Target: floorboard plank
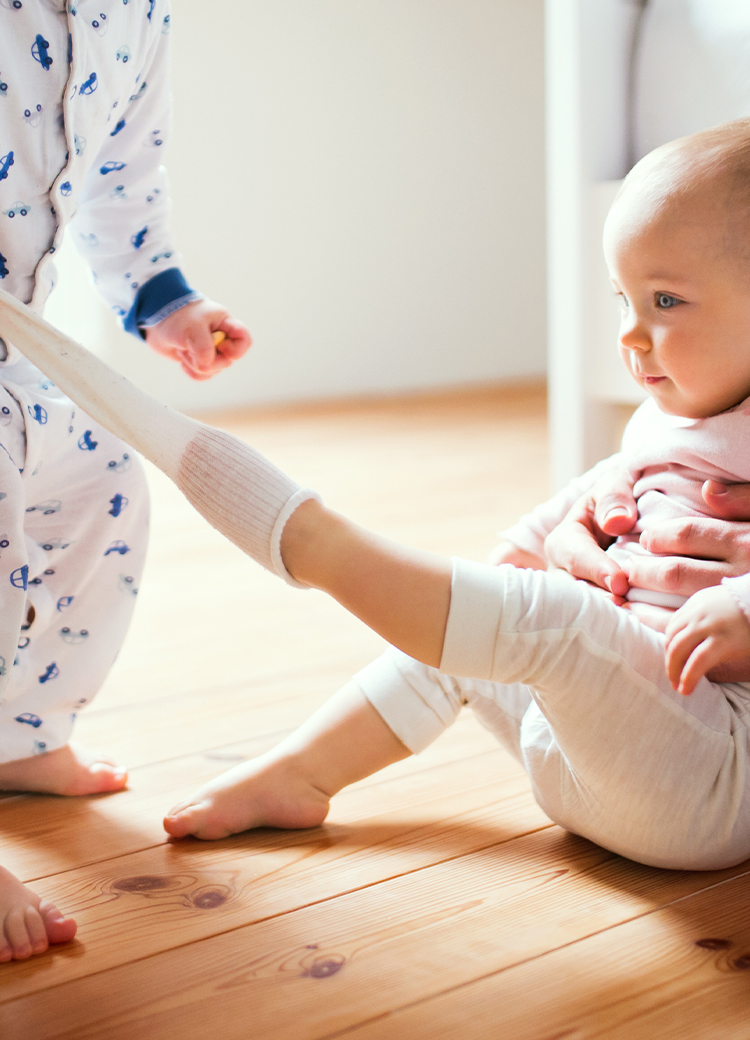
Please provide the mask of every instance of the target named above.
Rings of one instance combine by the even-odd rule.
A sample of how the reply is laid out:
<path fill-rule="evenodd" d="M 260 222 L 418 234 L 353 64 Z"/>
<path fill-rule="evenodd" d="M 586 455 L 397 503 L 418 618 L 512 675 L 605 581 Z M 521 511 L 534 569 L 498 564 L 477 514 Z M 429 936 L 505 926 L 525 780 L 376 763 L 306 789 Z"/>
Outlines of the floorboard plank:
<path fill-rule="evenodd" d="M 526 963 L 337 1035 L 348 1040 L 475 1040 L 498 1036 L 539 1040 L 597 1040 L 606 1036 L 607 1040 L 748 1040 L 750 1016 L 750 875 L 745 875 L 676 902 L 667 907 Z"/>
<path fill-rule="evenodd" d="M 157 844 L 142 851 L 61 872 L 33 883 L 39 894 L 50 895 L 80 922 L 82 941 L 46 955 L 44 969 L 38 960 L 4 966 L 0 1001 L 124 963 L 294 909 L 402 874 L 412 873 L 551 825 L 531 797 L 524 777 L 504 781 L 501 790 L 485 776 L 469 775 L 462 785 L 459 775 L 466 765 L 442 768 L 447 784 L 455 780 L 456 790 L 442 794 L 433 776 L 413 775 L 410 791 L 403 781 L 393 781 L 392 800 L 378 788 L 364 788 L 350 794 L 349 814 L 345 799 L 339 805 L 343 819 L 313 830 L 289 832 L 262 830 L 211 844 L 193 840 Z"/>
<path fill-rule="evenodd" d="M 226 1040 L 317 1040 L 451 989 L 444 1002 L 476 979 L 513 967 L 558 948 L 563 963 L 570 943 L 586 947 L 598 933 L 616 934 L 618 925 L 647 915 L 646 934 L 655 909 L 667 905 L 662 915 L 668 922 L 684 914 L 685 896 L 728 874 L 702 875 L 661 871 L 632 864 L 555 827 L 448 862 L 200 941 L 195 920 L 200 911 L 185 908 L 185 899 L 204 879 L 183 861 L 182 884 L 171 892 L 131 894 L 130 901 L 145 904 L 140 940 L 148 943 L 148 924 L 155 928 L 167 905 L 193 943 L 176 950 L 0 1006 L 0 1019 L 5 1040 L 21 1040 L 21 1029 L 33 1025 L 34 1040 L 126 1040 L 146 1036 L 151 1040 L 193 1040 L 218 1033 Z M 442 1030 L 439 1013 L 419 1013 L 418 1005 L 400 1036 L 466 1036 L 467 1003 L 463 1001 L 461 1026 L 455 1016 L 450 1031 Z M 285 869 L 276 858 L 273 873 L 258 879 L 245 893 L 259 915 L 277 907 Z M 506 1014 L 513 1018 L 513 1006 L 527 1009 L 516 1017 L 518 1031 L 499 1034 L 527 1037 L 523 1022 L 536 1001 L 535 973 L 529 968 L 526 990 L 504 989 Z M 386 1030 L 376 1021 L 372 1036 L 391 1037 L 392 1014 Z M 134 906 L 122 907 L 119 922 L 139 916 Z M 43 972 L 48 986 L 59 979 L 49 962 Z M 243 867 L 226 863 L 239 889 Z M 225 914 L 225 927 L 237 919 L 224 907 L 209 912 Z M 485 1040 L 489 1033 L 478 1028 L 470 1035 Z M 555 977 L 559 993 L 566 986 L 558 971 Z M 96 993 L 108 993 L 106 1006 L 96 1000 Z M 746 878 L 737 883 L 748 895 Z"/>
<path fill-rule="evenodd" d="M 200 784 L 235 763 L 267 749 L 268 741 L 261 740 L 229 746 L 218 759 L 204 755 L 189 756 L 135 770 L 129 790 L 114 795 L 75 799 L 35 795 L 6 796 L 2 802 L 1 827 L 4 865 L 27 882 L 80 866 L 125 856 L 168 841 L 160 823 L 166 810 Z M 462 726 L 453 739 L 438 741 L 425 755 L 411 758 L 344 790 L 333 801 L 328 823 L 347 823 L 412 810 L 425 826 L 440 817 L 441 806 L 470 793 L 483 804 L 494 798 L 525 793 L 529 807 L 533 806 L 529 785 L 523 770 L 484 733 L 471 726 Z M 278 832 L 283 845 L 294 840 L 294 835 Z M 401 827 L 406 833 L 416 825 L 411 819 Z M 210 860 L 212 844 L 201 845 Z M 546 819 L 540 812 L 532 814 L 535 822 Z M 450 799 L 444 793 L 444 784 L 450 784 Z"/>

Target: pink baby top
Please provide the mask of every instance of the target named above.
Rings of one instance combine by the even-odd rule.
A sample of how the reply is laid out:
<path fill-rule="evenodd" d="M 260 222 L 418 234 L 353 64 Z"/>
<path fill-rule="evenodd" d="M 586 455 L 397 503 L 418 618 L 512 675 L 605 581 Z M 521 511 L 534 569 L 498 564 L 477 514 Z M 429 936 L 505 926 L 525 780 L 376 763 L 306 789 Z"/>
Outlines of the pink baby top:
<path fill-rule="evenodd" d="M 562 520 L 575 501 L 589 490 L 603 473 L 615 468 L 625 469 L 633 482 L 638 509 L 638 520 L 632 532 L 618 538 L 608 551 L 618 558 L 634 553 L 647 553 L 639 544 L 639 535 L 645 528 L 667 519 L 691 517 L 712 517 L 701 494 L 702 485 L 708 479 L 729 483 L 750 483 L 750 398 L 728 410 L 706 419 L 687 419 L 662 413 L 651 398 L 637 409 L 624 432 L 620 453 L 600 463 L 500 535 L 521 548 L 536 555 L 544 556 L 544 539 Z M 627 598 L 669 607 L 679 607 L 685 598 L 632 587 Z M 750 619 L 750 574 L 722 581 L 732 592 L 746 616 Z"/>

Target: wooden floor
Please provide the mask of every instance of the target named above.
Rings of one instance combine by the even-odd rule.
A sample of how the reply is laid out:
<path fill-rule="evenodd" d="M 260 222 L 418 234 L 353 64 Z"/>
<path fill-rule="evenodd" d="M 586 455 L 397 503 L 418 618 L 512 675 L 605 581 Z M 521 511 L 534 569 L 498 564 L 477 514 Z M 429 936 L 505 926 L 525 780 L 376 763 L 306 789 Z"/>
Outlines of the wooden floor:
<path fill-rule="evenodd" d="M 159 821 L 164 810 L 208 777 L 271 746 L 380 649 L 379 640 L 319 594 L 293 591 L 254 566 L 201 521 L 159 474 L 153 474 L 154 514 L 152 550 L 130 638 L 105 689 L 77 727 L 78 740 L 114 752 L 131 770 L 130 789 L 115 796 L 73 800 L 21 795 L 0 798 L 1 861 L 80 920 L 79 940 L 33 961 L 0 967 L 0 1037 L 4 1040 L 204 1040 L 314 1040 L 336 1036 L 349 1040 L 614 1038 L 629 1040 L 750 1037 L 750 866 L 713 874 L 666 872 L 635 865 L 554 827 L 533 802 L 527 779 L 468 715 L 423 754 L 341 793 L 324 828 L 301 832 L 255 831 L 220 843 L 167 842 Z M 547 494 L 543 394 L 534 388 L 222 417 L 228 427 L 251 440 L 300 479 L 319 488 L 330 504 L 392 536 L 435 550 L 483 559 L 497 530 Z"/>

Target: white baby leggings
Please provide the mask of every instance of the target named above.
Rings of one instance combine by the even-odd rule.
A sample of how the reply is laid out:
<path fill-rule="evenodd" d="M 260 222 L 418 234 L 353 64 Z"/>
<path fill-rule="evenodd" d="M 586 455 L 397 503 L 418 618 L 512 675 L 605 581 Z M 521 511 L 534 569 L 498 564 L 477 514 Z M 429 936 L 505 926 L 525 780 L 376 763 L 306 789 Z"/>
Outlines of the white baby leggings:
<path fill-rule="evenodd" d="M 454 589 L 442 666 L 492 676 L 493 680 L 458 678 L 421 664 L 396 650 L 390 650 L 354 677 L 356 682 L 393 731 L 409 749 L 417 753 L 451 724 L 463 705 L 469 705 L 486 728 L 521 761 L 529 775 L 537 801 L 553 821 L 620 854 L 654 866 L 684 869 L 716 869 L 750 858 L 750 804 L 748 782 L 748 718 L 750 691 L 747 684 L 713 684 L 704 679 L 689 698 L 673 692 L 664 669 L 664 639 L 588 586 L 565 575 L 457 562 L 463 577 L 454 570 Z M 489 624 L 495 645 L 481 647 L 482 661 L 470 645 Z"/>

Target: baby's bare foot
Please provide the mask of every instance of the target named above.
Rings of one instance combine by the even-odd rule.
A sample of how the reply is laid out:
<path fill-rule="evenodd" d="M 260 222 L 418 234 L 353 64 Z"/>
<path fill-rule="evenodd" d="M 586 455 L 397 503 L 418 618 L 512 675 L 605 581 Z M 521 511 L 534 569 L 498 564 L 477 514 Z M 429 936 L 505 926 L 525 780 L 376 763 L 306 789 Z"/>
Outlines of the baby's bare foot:
<path fill-rule="evenodd" d="M 6 763 L 0 764 L 0 790 L 8 790 L 76 796 L 118 791 L 124 788 L 127 782 L 127 771 L 107 758 L 72 743 L 54 751 Z"/>
<path fill-rule="evenodd" d="M 289 829 L 319 826 L 326 818 L 329 807 L 329 796 L 303 775 L 292 760 L 265 755 L 233 768 L 201 787 L 192 798 L 173 807 L 164 820 L 164 828 L 171 836 L 179 838 L 190 835 L 207 840 L 218 839 L 256 827 L 267 826 Z"/>
<path fill-rule="evenodd" d="M 0 964 L 16 959 L 21 960 L 46 951 L 49 945 L 68 942 L 76 935 L 77 923 L 71 918 L 65 918 L 55 905 L 38 896 L 8 871 L 0 866 Z"/>

